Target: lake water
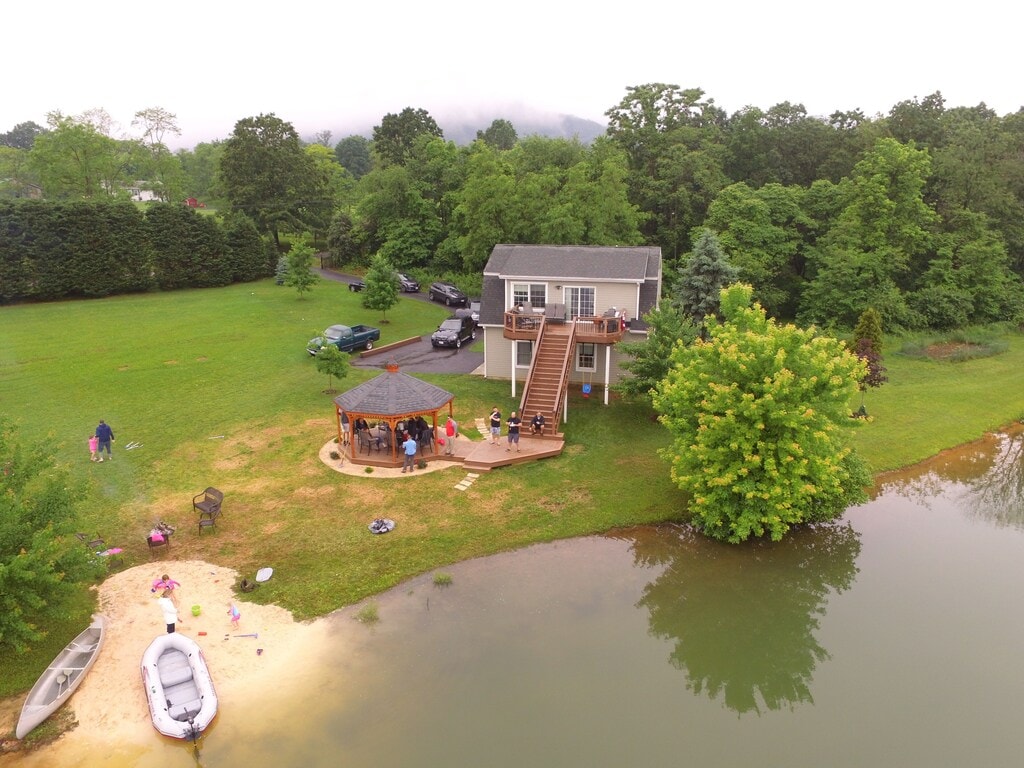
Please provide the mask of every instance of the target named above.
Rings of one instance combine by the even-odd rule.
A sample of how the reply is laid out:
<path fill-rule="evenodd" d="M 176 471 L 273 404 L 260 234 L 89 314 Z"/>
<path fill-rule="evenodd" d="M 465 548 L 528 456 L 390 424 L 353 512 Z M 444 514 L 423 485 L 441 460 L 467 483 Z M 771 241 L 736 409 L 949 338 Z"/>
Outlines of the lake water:
<path fill-rule="evenodd" d="M 781 544 L 718 545 L 680 527 L 637 528 L 531 548 L 448 567 L 453 584 L 438 588 L 427 575 L 376 599 L 380 621 L 369 627 L 353 620 L 357 607 L 336 614 L 332 631 L 346 652 L 297 661 L 296 681 L 233 712 L 224 711 L 201 744 L 200 763 L 207 766 L 448 766 L 887 766 L 1020 766 L 1019 708 L 1024 696 L 1024 463 L 1021 431 L 992 437 L 883 480 L 874 501 L 850 510 L 840 524 L 794 534 Z M 132 765 L 194 765 L 190 748 L 162 744 Z"/>

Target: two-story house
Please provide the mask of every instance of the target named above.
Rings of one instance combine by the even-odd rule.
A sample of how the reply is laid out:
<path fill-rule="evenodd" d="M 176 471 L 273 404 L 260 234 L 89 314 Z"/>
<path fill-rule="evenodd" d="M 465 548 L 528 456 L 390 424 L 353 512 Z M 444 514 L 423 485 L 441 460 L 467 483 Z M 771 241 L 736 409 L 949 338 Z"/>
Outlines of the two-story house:
<path fill-rule="evenodd" d="M 660 247 L 506 245 L 496 244 L 484 270 L 480 320 L 485 339 L 484 376 L 510 379 L 513 398 L 521 388 L 524 394 L 521 408 L 524 421 L 540 410 L 551 426 L 565 419 L 565 391 L 569 385 L 578 386 L 586 394 L 599 387 L 607 404 L 609 387 L 623 374 L 615 344 L 632 335 L 646 335 L 642 316 L 657 305 L 661 291 L 662 263 Z"/>

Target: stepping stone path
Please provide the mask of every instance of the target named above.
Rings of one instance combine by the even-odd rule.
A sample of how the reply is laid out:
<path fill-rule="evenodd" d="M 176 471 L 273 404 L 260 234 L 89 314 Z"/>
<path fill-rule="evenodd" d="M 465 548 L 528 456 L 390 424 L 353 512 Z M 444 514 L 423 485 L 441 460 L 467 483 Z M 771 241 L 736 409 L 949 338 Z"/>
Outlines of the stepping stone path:
<path fill-rule="evenodd" d="M 454 486 L 454 489 L 461 491 L 467 490 L 480 476 L 478 473 L 468 473 L 464 479 Z"/>

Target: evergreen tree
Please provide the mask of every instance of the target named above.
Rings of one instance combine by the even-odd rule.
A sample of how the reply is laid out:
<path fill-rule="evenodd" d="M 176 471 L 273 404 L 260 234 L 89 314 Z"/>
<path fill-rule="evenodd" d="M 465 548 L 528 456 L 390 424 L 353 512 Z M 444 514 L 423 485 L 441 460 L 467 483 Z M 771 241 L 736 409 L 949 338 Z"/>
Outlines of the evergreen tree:
<path fill-rule="evenodd" d="M 621 367 L 630 374 L 620 380 L 614 389 L 626 395 L 642 397 L 650 401 L 652 391 L 665 377 L 669 371 L 672 348 L 678 343 L 689 344 L 697 337 L 697 330 L 690 319 L 683 316 L 677 307 L 666 301 L 642 317 L 648 328 L 647 340 L 636 342 L 623 342 L 618 345 L 618 350 L 631 359 L 621 361 Z"/>
<path fill-rule="evenodd" d="M 703 229 L 694 248 L 686 262 L 680 266 L 675 287 L 675 300 L 685 316 L 689 317 L 695 325 L 701 328 L 701 337 L 705 335 L 704 318 L 709 315 L 716 316 L 718 311 L 720 293 L 723 288 L 737 279 L 738 271 L 729 262 L 716 235 L 708 229 Z"/>
<path fill-rule="evenodd" d="M 859 383 L 861 394 L 861 403 L 856 415 L 864 418 L 867 414 L 864 404 L 864 394 L 869 387 L 878 387 L 888 379 L 885 375 L 886 368 L 882 365 L 882 333 L 881 316 L 874 308 L 870 307 L 861 314 L 854 330 L 854 352 L 865 364 L 867 368 L 866 373 Z"/>

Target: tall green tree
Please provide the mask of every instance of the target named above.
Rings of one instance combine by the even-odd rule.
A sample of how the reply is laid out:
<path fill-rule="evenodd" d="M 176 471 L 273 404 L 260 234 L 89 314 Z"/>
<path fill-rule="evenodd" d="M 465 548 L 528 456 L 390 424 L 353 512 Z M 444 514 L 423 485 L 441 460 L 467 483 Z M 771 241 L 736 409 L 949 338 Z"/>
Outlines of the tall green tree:
<path fill-rule="evenodd" d="M 372 153 L 383 165 L 404 165 L 411 155 L 417 140 L 420 136 L 427 135 L 443 139 L 443 133 L 439 126 L 426 110 L 407 107 L 398 114 L 388 113 L 382 119 L 381 124 L 373 128 Z"/>
<path fill-rule="evenodd" d="M 738 278 L 754 286 L 756 300 L 773 316 L 794 317 L 803 280 L 805 242 L 804 235 L 811 223 L 801 206 L 805 190 L 773 183 L 754 189 L 742 182 L 724 188 L 709 207 L 705 225 L 716 232 L 723 249 L 738 272 Z"/>
<path fill-rule="evenodd" d="M 335 147 L 335 155 L 340 165 L 348 171 L 355 180 L 359 179 L 371 170 L 372 164 L 369 138 L 357 135 L 351 135 L 339 141 Z"/>
<path fill-rule="evenodd" d="M 365 276 L 365 282 L 366 286 L 362 293 L 362 304 L 365 308 L 381 312 L 382 316 L 398 302 L 398 282 L 397 275 L 393 266 L 386 256 L 379 253 L 371 257 L 369 268 Z"/>
<path fill-rule="evenodd" d="M 671 370 L 654 392 L 653 403 L 674 441 L 664 454 L 671 463 L 672 480 L 690 496 L 689 511 L 696 526 L 710 537 L 734 543 L 766 535 L 778 541 L 792 525 L 829 521 L 841 515 L 847 506 L 863 501 L 872 477 L 846 441 L 850 402 L 866 369 L 863 362 L 839 341 L 793 325 L 779 325 L 758 305 L 751 303 L 752 287 L 737 282 L 721 292 L 722 322 L 708 317 L 708 340 L 673 348 Z"/>
<path fill-rule="evenodd" d="M 280 248 L 280 232 L 301 232 L 311 223 L 315 224 L 329 198 L 322 178 L 316 171 L 312 159 L 305 153 L 298 135 L 293 126 L 272 114 L 262 114 L 238 121 L 230 138 L 226 141 L 220 161 L 220 178 L 231 209 L 244 213 L 255 222 L 260 233 L 269 233 Z"/>
<path fill-rule="evenodd" d="M 128 193 L 123 191 L 132 180 L 128 172 L 134 161 L 137 144 L 110 138 L 88 120 L 52 113 L 48 116 L 49 130 L 37 136 L 29 155 L 29 166 L 39 179 L 45 196 L 50 199 L 108 199 L 120 193 L 125 199 Z"/>
<path fill-rule="evenodd" d="M 16 125 L 9 131 L 0 135 L 0 147 L 4 147 L 29 151 L 33 146 L 36 136 L 46 132 L 46 129 L 32 121 L 27 121 Z"/>
<path fill-rule="evenodd" d="M 25 652 L 45 636 L 44 626 L 47 620 L 59 615 L 72 593 L 101 572 L 99 560 L 75 538 L 76 505 L 82 495 L 59 468 L 53 456 L 42 444 L 22 444 L 10 422 L 0 420 L 0 577 L 0 652 Z"/>
<path fill-rule="evenodd" d="M 903 292 L 911 286 L 913 263 L 926 257 L 933 245 L 938 218 L 924 199 L 924 187 L 931 167 L 928 153 L 888 138 L 879 140 L 872 152 L 857 164 L 853 175 L 843 187 L 844 206 L 834 225 L 822 239 L 811 261 L 813 275 L 803 294 L 801 317 L 810 322 L 831 322 L 850 328 L 865 307 L 874 306 L 881 314 L 884 322 L 892 327 L 914 325 Z"/>
<path fill-rule="evenodd" d="M 717 315 L 721 289 L 737 279 L 738 270 L 729 262 L 716 235 L 710 229 L 704 229 L 701 233 L 690 257 L 679 269 L 674 288 L 674 300 L 682 311 L 701 331 L 703 337 L 706 326 L 705 317 Z"/>
<path fill-rule="evenodd" d="M 476 138 L 499 150 L 507 150 L 512 148 L 518 139 L 516 131 L 513 125 L 510 121 L 503 119 L 495 119 L 487 129 L 477 131 Z"/>

